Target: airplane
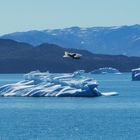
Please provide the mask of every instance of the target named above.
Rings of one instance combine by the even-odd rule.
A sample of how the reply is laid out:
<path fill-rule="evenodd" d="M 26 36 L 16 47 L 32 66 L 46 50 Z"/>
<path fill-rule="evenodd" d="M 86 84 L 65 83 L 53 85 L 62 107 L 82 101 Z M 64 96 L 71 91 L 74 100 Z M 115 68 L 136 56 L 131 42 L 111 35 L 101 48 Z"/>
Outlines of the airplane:
<path fill-rule="evenodd" d="M 74 59 L 80 59 L 82 55 L 78 53 L 70 52 L 65 51 L 63 58 L 64 57 L 70 57 Z"/>

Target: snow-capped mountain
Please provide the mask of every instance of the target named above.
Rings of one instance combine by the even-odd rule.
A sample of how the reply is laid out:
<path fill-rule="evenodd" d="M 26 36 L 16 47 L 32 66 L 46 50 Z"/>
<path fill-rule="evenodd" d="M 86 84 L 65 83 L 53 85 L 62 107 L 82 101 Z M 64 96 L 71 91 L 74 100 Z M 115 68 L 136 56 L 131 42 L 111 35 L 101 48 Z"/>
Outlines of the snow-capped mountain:
<path fill-rule="evenodd" d="M 46 42 L 56 44 L 61 46 L 65 48 L 69 48 L 82 49 L 90 51 L 94 53 L 109 54 L 121 54 L 131 56 L 140 56 L 140 25 L 134 25 L 130 26 L 122 26 L 102 27 L 97 27 L 85 28 L 75 27 L 60 29 L 56 29 L 48 30 L 50 29 L 39 31 L 35 30 L 26 32 L 17 32 L 1 36 L 1 38 L 8 39 L 12 39 L 21 42 L 25 42 L 29 43 L 33 45 L 38 45 Z"/>

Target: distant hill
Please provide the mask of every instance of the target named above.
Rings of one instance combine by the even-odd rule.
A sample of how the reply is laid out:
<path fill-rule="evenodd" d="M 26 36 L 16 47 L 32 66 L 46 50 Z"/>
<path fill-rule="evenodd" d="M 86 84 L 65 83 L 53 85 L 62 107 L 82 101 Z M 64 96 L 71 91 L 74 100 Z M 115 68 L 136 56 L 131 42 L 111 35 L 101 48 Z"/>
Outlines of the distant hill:
<path fill-rule="evenodd" d="M 130 26 L 124 26 L 104 27 L 97 27 L 85 28 L 75 27 L 60 29 L 49 30 L 37 31 L 37 30 L 25 32 L 17 32 L 1 36 L 1 38 L 8 39 L 12 39 L 16 41 L 29 43 L 30 44 L 35 45 L 39 45 L 46 42 L 56 44 L 65 48 L 69 48 L 82 49 L 87 50 L 94 53 L 119 55 L 136 56 L 140 56 L 140 25 L 134 25 Z"/>
<path fill-rule="evenodd" d="M 140 57 L 129 57 L 121 55 L 115 55 L 117 56 L 109 55 L 97 54 L 93 54 L 90 52 L 84 50 L 68 49 L 63 48 L 56 45 L 50 44 L 45 43 L 35 47 L 26 43 L 22 43 L 11 40 L 5 39 L 0 39 L 0 73 L 24 73 L 29 72 L 35 70 L 45 71 L 49 70 L 51 72 L 72 72 L 76 70 L 80 70 L 83 69 L 87 71 L 88 72 L 101 67 L 111 67 L 116 68 L 121 71 L 123 72 L 127 72 L 134 68 L 140 67 Z M 75 60 L 71 58 L 63 58 L 64 52 L 66 50 L 80 53 L 84 56 L 79 60 Z"/>

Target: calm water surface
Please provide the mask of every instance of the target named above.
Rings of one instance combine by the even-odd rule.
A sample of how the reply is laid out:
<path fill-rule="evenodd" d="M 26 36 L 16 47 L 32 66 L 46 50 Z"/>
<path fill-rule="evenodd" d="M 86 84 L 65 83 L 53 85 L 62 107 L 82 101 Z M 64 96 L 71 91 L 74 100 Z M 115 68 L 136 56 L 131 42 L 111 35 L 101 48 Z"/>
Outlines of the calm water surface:
<path fill-rule="evenodd" d="M 140 138 L 140 82 L 131 82 L 131 74 L 123 74 L 119 75 L 92 75 L 99 83 L 99 89 L 103 92 L 108 92 L 115 91 L 119 92 L 119 96 L 104 97 L 88 98 L 72 98 L 43 97 L 39 98 L 35 97 L 0 97 L 0 140 L 139 140 Z M 0 74 L 0 85 L 16 82 L 22 80 L 22 74 Z"/>

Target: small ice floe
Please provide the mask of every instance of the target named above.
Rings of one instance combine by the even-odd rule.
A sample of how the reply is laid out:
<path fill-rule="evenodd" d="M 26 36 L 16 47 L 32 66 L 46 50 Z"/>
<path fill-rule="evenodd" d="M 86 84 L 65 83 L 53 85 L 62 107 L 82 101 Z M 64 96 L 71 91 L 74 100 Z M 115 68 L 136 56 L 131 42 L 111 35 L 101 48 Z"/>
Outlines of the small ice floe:
<path fill-rule="evenodd" d="M 106 92 L 104 93 L 100 93 L 104 96 L 114 96 L 118 95 L 118 92 Z"/>

